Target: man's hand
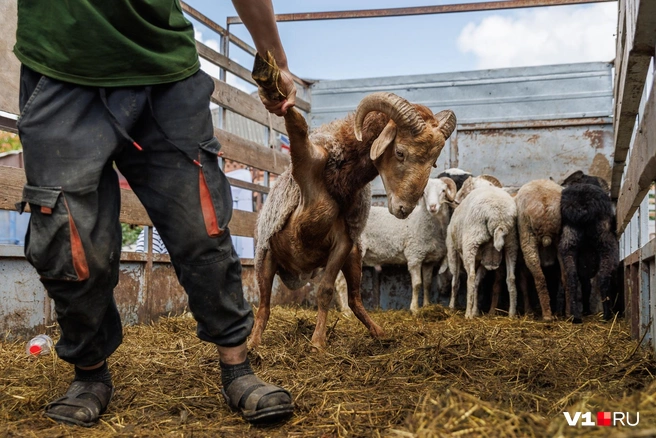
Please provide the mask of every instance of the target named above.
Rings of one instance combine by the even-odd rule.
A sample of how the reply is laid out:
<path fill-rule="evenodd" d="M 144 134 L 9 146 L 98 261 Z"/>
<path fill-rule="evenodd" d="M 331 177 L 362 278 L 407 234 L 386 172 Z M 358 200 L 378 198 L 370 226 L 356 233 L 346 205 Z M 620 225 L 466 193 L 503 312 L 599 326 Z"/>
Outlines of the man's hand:
<path fill-rule="evenodd" d="M 278 116 L 283 116 L 289 108 L 295 107 L 295 101 L 297 90 L 289 70 L 285 70 L 281 69 L 280 72 L 281 72 L 278 83 L 279 90 L 282 95 L 287 97 L 283 100 L 277 100 L 273 101 L 266 98 L 260 88 L 258 93 L 266 109 L 270 112 Z"/>

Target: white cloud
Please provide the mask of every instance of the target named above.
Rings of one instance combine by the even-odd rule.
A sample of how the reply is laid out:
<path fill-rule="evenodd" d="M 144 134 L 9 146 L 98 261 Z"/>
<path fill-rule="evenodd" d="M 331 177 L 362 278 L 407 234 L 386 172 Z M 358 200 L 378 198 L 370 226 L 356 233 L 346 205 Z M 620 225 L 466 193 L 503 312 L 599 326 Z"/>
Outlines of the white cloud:
<path fill-rule="evenodd" d="M 496 15 L 490 16 L 477 23 L 471 22 L 464 27 L 458 38 L 458 47 L 462 52 L 475 54 L 478 59 L 478 68 L 497 68 L 596 61 L 611 61 L 615 55 L 615 36 L 617 21 L 617 4 L 613 2 L 588 6 L 539 8 L 518 12 L 510 16 Z"/>

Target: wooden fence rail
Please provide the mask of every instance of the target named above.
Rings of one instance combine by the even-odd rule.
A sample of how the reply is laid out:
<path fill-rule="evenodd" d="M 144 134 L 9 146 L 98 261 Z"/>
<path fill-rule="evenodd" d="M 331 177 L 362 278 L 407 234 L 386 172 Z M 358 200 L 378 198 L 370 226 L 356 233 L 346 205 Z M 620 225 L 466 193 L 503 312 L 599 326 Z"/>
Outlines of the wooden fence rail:
<path fill-rule="evenodd" d="M 611 193 L 612 199 L 618 199 L 623 171 L 629 148 L 649 66 L 651 59 L 654 55 L 654 49 L 656 41 L 656 1 L 650 0 L 619 0 L 619 10 L 615 67 L 615 100 L 614 123 L 615 144 L 614 163 L 612 171 Z"/>

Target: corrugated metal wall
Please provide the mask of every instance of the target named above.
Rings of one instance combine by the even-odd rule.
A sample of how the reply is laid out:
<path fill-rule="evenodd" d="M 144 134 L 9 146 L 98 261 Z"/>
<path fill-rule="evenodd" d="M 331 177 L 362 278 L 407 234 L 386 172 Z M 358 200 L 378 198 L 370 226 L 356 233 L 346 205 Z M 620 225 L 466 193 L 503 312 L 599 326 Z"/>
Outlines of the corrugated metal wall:
<path fill-rule="evenodd" d="M 365 95 L 379 91 L 391 91 L 406 98 L 410 101 L 428 106 L 435 112 L 448 108 L 456 113 L 459 123 L 483 123 L 525 120 L 545 120 L 569 118 L 604 117 L 612 115 L 612 88 L 611 63 L 579 63 L 560 65 L 488 70 L 452 73 L 316 82 L 312 88 L 312 104 L 311 123 L 312 127 L 343 117 L 346 113 L 355 109 L 358 103 Z"/>

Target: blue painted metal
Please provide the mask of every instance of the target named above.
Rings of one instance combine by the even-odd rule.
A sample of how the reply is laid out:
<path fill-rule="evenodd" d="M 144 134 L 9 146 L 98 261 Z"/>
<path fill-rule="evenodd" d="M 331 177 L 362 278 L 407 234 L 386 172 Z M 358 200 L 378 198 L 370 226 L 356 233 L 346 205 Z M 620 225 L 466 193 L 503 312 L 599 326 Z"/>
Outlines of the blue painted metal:
<path fill-rule="evenodd" d="M 4 210 L 0 210 L 0 244 L 7 245 L 24 245 L 25 233 L 26 233 L 30 215 L 26 213 L 20 216 L 17 212 Z"/>

